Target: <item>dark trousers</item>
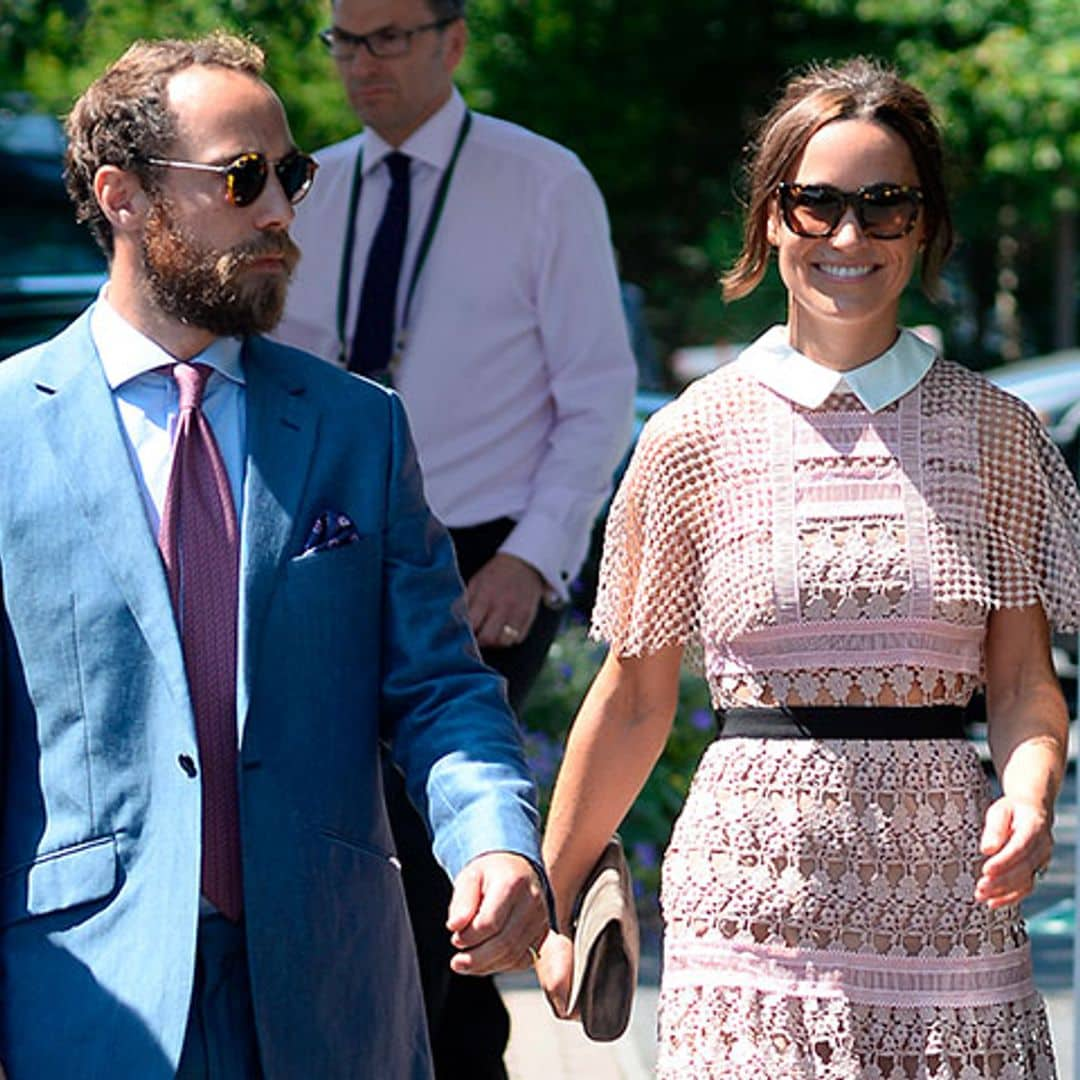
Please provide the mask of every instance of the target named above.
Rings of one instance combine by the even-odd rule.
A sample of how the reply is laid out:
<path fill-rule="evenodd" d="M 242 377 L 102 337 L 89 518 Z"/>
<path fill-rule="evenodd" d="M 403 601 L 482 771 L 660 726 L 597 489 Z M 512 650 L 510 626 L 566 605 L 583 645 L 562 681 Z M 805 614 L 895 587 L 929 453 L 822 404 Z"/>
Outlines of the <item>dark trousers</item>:
<path fill-rule="evenodd" d="M 219 914 L 200 918 L 193 991 L 186 1033 L 176 1080 L 262 1080 L 262 1073 L 254 1021 L 244 927 L 232 924 Z"/>
<path fill-rule="evenodd" d="M 403 865 L 403 879 L 418 955 L 437 1080 L 505 1080 L 507 1074 L 502 1060 L 509 1037 L 509 1017 L 491 977 L 460 976 L 452 972 L 448 966 L 453 953 L 445 923 L 452 889 L 445 873 L 434 860 L 426 827 L 406 796 L 401 775 L 393 766 L 384 769 L 387 803 L 398 853 Z M 514 647 L 483 650 L 483 660 L 507 679 L 510 705 L 517 713 L 541 669 L 560 622 L 561 613 L 542 605 L 528 635 Z M 510 519 L 500 520 L 451 532 L 462 577 L 467 582 L 495 553 L 514 525 Z"/>

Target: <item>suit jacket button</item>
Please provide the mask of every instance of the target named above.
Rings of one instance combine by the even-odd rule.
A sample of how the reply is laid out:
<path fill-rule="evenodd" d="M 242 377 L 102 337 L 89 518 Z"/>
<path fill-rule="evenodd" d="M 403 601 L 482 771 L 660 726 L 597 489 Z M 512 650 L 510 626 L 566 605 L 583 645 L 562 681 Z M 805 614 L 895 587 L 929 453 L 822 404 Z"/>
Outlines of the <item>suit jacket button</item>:
<path fill-rule="evenodd" d="M 180 754 L 178 758 L 178 762 L 181 768 L 189 778 L 195 778 L 197 774 L 197 769 L 193 758 L 187 754 Z"/>

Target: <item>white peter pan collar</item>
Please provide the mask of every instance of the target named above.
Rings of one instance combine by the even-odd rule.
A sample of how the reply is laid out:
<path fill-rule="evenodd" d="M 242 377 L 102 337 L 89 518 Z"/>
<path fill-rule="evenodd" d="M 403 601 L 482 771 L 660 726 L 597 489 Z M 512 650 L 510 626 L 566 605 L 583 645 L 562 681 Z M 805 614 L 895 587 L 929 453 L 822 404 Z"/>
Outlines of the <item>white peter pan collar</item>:
<path fill-rule="evenodd" d="M 771 328 L 744 350 L 733 364 L 778 394 L 806 408 L 819 408 L 831 394 L 844 387 L 850 390 L 870 412 L 877 412 L 903 397 L 923 379 L 937 355 L 935 348 L 911 331 L 902 328 L 892 346 L 879 356 L 850 371 L 843 372 L 822 366 L 789 345 L 787 326 L 779 325 Z"/>

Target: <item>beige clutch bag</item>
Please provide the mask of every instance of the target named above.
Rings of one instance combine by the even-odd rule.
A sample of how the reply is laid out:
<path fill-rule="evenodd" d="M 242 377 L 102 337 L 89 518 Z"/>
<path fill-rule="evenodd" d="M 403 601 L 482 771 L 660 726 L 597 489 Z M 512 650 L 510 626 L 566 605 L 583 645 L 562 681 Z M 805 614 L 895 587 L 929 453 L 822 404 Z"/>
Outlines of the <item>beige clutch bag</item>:
<path fill-rule="evenodd" d="M 574 965 L 569 1006 L 571 1013 L 578 1010 L 587 1037 L 595 1041 L 612 1041 L 622 1035 L 628 1025 L 636 986 L 640 950 L 639 929 L 630 872 L 620 840 L 616 834 L 608 843 L 586 880 L 577 899 L 573 921 Z"/>

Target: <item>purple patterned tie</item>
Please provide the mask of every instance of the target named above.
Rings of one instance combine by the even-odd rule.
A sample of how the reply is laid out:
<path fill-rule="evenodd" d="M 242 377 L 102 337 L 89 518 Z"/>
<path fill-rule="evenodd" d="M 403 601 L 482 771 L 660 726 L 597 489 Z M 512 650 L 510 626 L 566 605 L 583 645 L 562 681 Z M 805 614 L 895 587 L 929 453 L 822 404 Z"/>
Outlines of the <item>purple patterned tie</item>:
<path fill-rule="evenodd" d="M 208 365 L 177 363 L 171 371 L 179 386 L 180 408 L 171 469 L 162 514 L 159 541 L 180 630 L 189 689 L 195 717 L 202 773 L 202 893 L 225 917 L 238 922 L 242 909 L 237 767 L 236 675 L 239 546 L 237 523 L 227 472 L 201 403 L 211 369 Z"/>

